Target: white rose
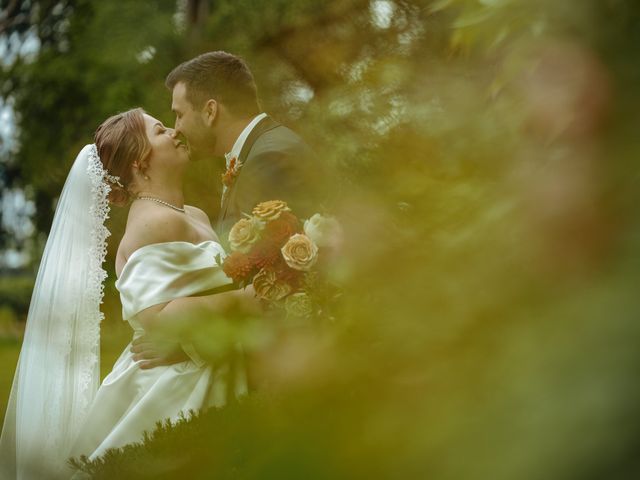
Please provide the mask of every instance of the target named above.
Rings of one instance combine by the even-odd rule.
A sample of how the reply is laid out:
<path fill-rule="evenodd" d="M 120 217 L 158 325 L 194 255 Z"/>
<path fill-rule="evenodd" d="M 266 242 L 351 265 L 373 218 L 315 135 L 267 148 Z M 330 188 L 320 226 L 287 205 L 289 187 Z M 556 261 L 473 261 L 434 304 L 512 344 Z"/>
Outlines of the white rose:
<path fill-rule="evenodd" d="M 304 222 L 304 231 L 307 236 L 312 239 L 315 244 L 320 247 L 334 247 L 339 246 L 342 241 L 343 234 L 341 224 L 333 217 L 326 217 L 319 214 L 316 214 Z"/>

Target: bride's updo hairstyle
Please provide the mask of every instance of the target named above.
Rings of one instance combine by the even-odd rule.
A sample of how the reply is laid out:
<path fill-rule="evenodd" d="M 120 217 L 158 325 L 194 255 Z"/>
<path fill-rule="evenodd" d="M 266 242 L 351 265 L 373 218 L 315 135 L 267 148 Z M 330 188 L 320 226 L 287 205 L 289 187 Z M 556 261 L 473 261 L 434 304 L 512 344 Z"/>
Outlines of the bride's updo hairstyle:
<path fill-rule="evenodd" d="M 134 185 L 133 170 L 132 166 L 135 160 L 140 161 L 145 159 L 151 150 L 151 146 L 147 136 L 143 115 L 145 111 L 139 107 L 110 117 L 99 126 L 95 133 L 94 139 L 101 162 L 108 174 L 119 177 L 122 187 L 110 181 L 111 189 L 108 199 L 111 203 L 120 207 L 126 205 L 133 194 L 130 187 Z"/>

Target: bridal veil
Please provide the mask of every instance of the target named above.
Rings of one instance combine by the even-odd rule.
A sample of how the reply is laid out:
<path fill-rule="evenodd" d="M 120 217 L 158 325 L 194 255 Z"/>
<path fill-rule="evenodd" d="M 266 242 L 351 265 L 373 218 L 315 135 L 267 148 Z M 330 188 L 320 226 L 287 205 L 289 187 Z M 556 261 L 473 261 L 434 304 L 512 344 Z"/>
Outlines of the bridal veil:
<path fill-rule="evenodd" d="M 87 145 L 79 153 L 67 178 L 57 206 L 51 230 L 40 265 L 28 313 L 25 333 L 0 440 L 0 478 L 5 479 L 48 479 L 68 475 L 66 460 L 73 442 L 83 422 L 99 385 L 99 344 L 103 282 L 107 273 L 101 268 L 106 254 L 106 239 L 109 233 L 104 224 L 109 212 L 108 197 L 110 186 L 94 145 Z"/>

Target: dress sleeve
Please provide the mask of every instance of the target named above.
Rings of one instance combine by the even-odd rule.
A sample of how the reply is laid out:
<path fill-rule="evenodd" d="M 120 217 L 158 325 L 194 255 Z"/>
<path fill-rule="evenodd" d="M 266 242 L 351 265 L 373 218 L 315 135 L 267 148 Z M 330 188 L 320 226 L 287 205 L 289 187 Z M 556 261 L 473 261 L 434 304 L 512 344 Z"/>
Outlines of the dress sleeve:
<path fill-rule="evenodd" d="M 120 293 L 123 310 L 123 319 L 128 320 L 146 308 L 180 298 L 193 296 L 232 284 L 232 280 L 224 273 L 218 259 L 224 258 L 225 253 L 218 242 L 208 241 L 198 244 L 183 242 L 171 242 L 148 245 L 135 251 L 129 258 L 116 282 L 116 287 Z"/>

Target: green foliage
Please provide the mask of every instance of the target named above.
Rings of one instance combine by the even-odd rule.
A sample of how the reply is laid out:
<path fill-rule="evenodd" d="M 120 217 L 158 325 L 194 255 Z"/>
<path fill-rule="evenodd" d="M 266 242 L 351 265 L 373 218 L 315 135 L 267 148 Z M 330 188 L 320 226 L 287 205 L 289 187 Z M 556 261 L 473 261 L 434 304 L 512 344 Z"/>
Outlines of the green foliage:
<path fill-rule="evenodd" d="M 2 392 L 0 399 L 0 421 L 4 423 L 4 418 L 10 390 L 14 379 L 13 373 L 17 364 L 20 347 L 20 343 L 17 338 L 15 324 L 9 325 L 2 325 L 10 331 L 0 332 L 0 364 L 5 373 L 0 378 L 0 392 Z M 5 313 L 7 311 L 3 309 Z"/>
<path fill-rule="evenodd" d="M 0 306 L 4 306 L 22 318 L 26 317 L 28 309 L 32 291 L 34 284 L 34 278 L 30 276 L 8 276 L 6 277 L 0 277 Z"/>
<path fill-rule="evenodd" d="M 91 130 L 111 112 L 139 103 L 171 124 L 163 78 L 175 63 L 208 49 L 226 49 L 243 55 L 255 71 L 266 110 L 303 133 L 330 167 L 334 180 L 327 210 L 341 218 L 347 240 L 337 277 L 345 288 L 333 321 L 291 326 L 276 319 L 253 319 L 230 315 L 188 333 L 213 360 L 225 355 L 237 339 L 249 347 L 251 371 L 263 390 L 239 402 L 170 428 L 162 425 L 146 442 L 77 466 L 97 478 L 494 478 L 634 478 L 640 470 L 633 448 L 640 432 L 635 413 L 640 395 L 636 380 L 638 356 L 638 262 L 637 175 L 640 65 L 637 61 L 639 6 L 632 1 L 444 1 L 212 2 L 208 17 L 196 27 L 177 34 L 172 27 L 173 2 L 80 2 L 70 23 L 68 54 L 43 53 L 36 62 L 19 66 L 15 93 L 23 127 L 20 163 L 25 181 L 53 199 L 78 146 L 90 140 Z M 194 163 L 187 190 L 193 201 L 215 216 L 215 161 Z M 138 63 L 134 55 L 150 44 L 158 51 L 149 63 Z M 114 211 L 112 229 L 116 239 L 125 214 Z M 391 8 L 391 16 L 376 19 L 376 9 Z"/>
<path fill-rule="evenodd" d="M 151 112 L 166 112 L 169 94 L 159 80 L 150 85 L 149 78 L 160 80 L 177 61 L 177 48 L 167 49 L 166 45 L 175 45 L 176 35 L 172 27 L 171 19 L 173 2 L 166 0 L 146 2 L 93 2 L 80 0 L 75 2 L 65 22 L 57 26 L 66 33 L 57 43 L 42 46 L 35 62 L 19 61 L 8 70 L 10 81 L 3 83 L 3 97 L 12 97 L 18 117 L 18 141 L 20 148 L 12 162 L 18 166 L 22 180 L 30 185 L 38 205 L 36 220 L 38 230 L 46 232 L 52 220 L 53 210 L 50 206 L 59 193 L 68 170 L 81 146 L 91 142 L 95 128 L 110 115 L 142 104 Z M 151 44 L 158 52 L 153 59 L 145 63 L 139 60 L 139 55 Z M 141 19 L 148 28 L 138 28 Z"/>
<path fill-rule="evenodd" d="M 214 410 L 180 421 L 175 425 L 158 423 L 156 429 L 143 444 L 131 445 L 119 451 L 110 450 L 104 457 L 93 462 L 82 459 L 74 461 L 75 466 L 95 478 L 175 478 L 182 476 L 197 479 L 211 478 L 214 467 L 216 478 L 244 478 L 258 475 L 269 479 L 271 474 L 280 478 L 291 479 L 303 477 L 315 479 L 326 478 L 350 478 L 340 475 L 334 476 L 336 459 L 332 453 L 333 434 L 314 419 L 294 407 L 288 415 L 284 415 L 282 400 L 257 394 L 241 402 L 229 405 L 223 410 Z M 273 437 L 283 435 L 299 441 L 293 450 L 283 449 L 281 442 L 269 443 Z M 310 441 L 310 433 L 321 435 Z M 211 438 L 207 443 L 200 442 L 201 438 Z M 186 450 L 178 445 L 190 445 Z"/>

